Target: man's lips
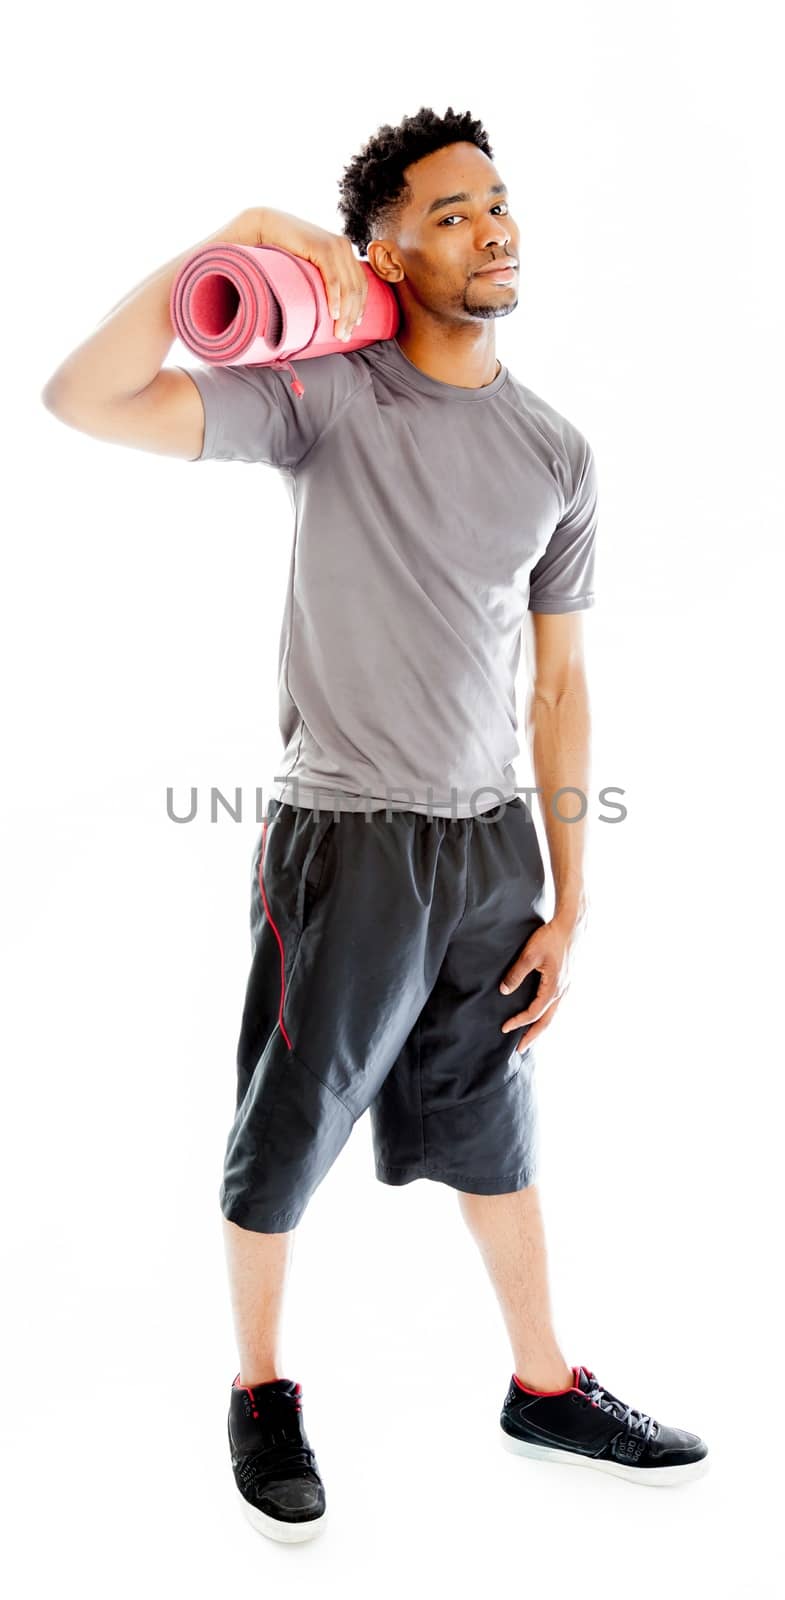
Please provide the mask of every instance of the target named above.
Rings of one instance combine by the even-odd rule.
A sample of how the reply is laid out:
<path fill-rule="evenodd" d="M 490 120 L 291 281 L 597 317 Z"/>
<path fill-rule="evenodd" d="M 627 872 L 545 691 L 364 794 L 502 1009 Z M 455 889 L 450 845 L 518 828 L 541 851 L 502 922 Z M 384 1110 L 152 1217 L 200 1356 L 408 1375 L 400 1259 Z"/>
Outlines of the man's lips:
<path fill-rule="evenodd" d="M 518 267 L 518 262 L 516 258 L 508 257 L 504 257 L 498 259 L 482 268 L 477 271 L 474 275 L 489 275 L 510 269 L 514 269 Z"/>

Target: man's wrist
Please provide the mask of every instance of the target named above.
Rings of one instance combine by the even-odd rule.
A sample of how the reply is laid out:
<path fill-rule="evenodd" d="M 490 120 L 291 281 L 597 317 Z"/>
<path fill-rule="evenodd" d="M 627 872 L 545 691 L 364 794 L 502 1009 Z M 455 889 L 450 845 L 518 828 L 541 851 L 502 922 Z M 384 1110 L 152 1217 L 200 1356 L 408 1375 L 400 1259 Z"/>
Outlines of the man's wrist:
<path fill-rule="evenodd" d="M 573 929 L 584 925 L 588 919 L 589 902 L 585 890 L 573 891 L 557 896 L 552 920 L 567 928 Z"/>
<path fill-rule="evenodd" d="M 266 212 L 264 207 L 248 207 L 234 218 L 227 231 L 231 242 L 252 246 L 258 246 L 262 244 L 265 236 L 265 222 Z"/>

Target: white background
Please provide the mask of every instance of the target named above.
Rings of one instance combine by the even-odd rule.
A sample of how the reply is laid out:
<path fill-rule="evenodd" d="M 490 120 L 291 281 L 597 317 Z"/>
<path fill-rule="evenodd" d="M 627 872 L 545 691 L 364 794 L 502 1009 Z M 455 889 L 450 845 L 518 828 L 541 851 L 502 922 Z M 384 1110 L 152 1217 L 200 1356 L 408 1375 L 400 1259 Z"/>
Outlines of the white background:
<path fill-rule="evenodd" d="M 84 1596 L 252 1594 L 272 1583 L 280 1595 L 593 1594 L 760 1596 L 778 1593 L 781 1320 L 776 1302 L 783 1160 L 780 828 L 782 500 L 780 67 L 773 6 L 690 3 L 267 9 L 136 3 L 121 17 L 93 4 L 44 7 L 13 26 L 4 113 L 4 322 L 3 847 L 3 1490 L 13 1594 L 60 1593 L 70 1579 Z M 97 442 L 59 423 L 39 401 L 45 379 L 117 301 L 156 268 L 252 203 L 278 206 L 338 231 L 337 178 L 370 134 L 424 105 L 470 111 L 484 122 L 521 231 L 520 306 L 497 326 L 497 352 L 516 376 L 577 423 L 595 449 L 602 497 L 596 609 L 584 615 L 593 709 L 593 789 L 621 785 L 630 811 L 622 826 L 593 823 L 588 864 L 591 919 L 568 998 L 537 1046 L 545 1213 L 555 1320 L 564 1353 L 634 1405 L 707 1438 L 714 1464 L 704 1480 L 661 1494 L 598 1474 L 514 1459 L 499 1447 L 498 1414 L 513 1365 L 499 1310 L 452 1190 L 424 1181 L 396 1190 L 374 1180 L 367 1115 L 315 1196 L 298 1231 L 284 1327 L 285 1372 L 303 1382 L 306 1423 L 326 1484 L 332 1526 L 311 1546 L 279 1547 L 250 1529 L 236 1501 L 224 1426 L 236 1364 L 217 1193 L 234 1097 L 234 1056 L 250 952 L 248 921 L 254 790 L 278 772 L 276 653 L 293 525 L 283 484 L 265 467 L 191 464 Z M 209 785 L 246 797 L 244 821 L 209 823 Z M 166 818 L 167 785 L 186 801 L 196 784 L 199 818 L 179 828 Z M 517 782 L 533 781 L 524 743 Z"/>

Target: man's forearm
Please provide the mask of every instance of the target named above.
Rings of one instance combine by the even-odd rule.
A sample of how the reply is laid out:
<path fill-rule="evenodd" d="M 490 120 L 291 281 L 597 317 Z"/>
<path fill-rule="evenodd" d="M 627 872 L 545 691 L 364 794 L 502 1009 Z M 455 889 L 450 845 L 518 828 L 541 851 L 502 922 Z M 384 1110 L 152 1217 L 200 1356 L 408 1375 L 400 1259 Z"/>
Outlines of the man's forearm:
<path fill-rule="evenodd" d="M 590 770 L 590 709 L 585 673 L 575 673 L 572 683 L 558 697 L 551 699 L 533 692 L 528 719 L 534 773 L 545 825 L 556 897 L 554 915 L 571 922 L 579 922 L 585 916 L 587 905 L 584 883 L 584 861 Z M 566 787 L 579 793 L 557 794 Z"/>
<path fill-rule="evenodd" d="M 94 333 L 67 356 L 48 381 L 43 392 L 44 402 L 57 410 L 110 404 L 115 400 L 128 399 L 148 386 L 158 374 L 175 337 L 169 310 L 170 293 L 175 277 L 186 260 L 205 245 L 221 242 L 257 244 L 264 211 L 253 208 L 241 213 L 210 236 L 189 247 L 141 282 L 102 319 Z"/>

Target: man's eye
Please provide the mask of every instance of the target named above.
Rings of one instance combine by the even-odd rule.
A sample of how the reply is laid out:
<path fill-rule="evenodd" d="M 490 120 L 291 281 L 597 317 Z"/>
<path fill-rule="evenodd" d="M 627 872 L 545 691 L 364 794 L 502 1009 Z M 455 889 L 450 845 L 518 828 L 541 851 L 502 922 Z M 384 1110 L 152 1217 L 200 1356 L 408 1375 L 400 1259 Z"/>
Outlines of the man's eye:
<path fill-rule="evenodd" d="M 449 214 L 448 216 L 442 219 L 438 225 L 441 226 L 457 217 L 459 221 L 462 219 L 459 214 Z M 506 202 L 501 202 L 490 209 L 495 210 L 504 209 L 505 213 L 509 210 L 508 206 Z"/>

